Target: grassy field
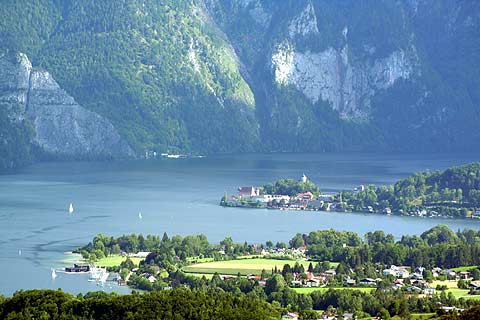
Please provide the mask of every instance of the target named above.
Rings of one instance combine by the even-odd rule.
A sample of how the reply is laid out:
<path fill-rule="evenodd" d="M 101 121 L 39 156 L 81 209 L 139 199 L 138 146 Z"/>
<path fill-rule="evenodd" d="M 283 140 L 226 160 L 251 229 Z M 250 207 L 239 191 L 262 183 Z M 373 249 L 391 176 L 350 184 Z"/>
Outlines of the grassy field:
<path fill-rule="evenodd" d="M 276 267 L 281 270 L 286 263 L 293 267 L 297 261 L 293 260 L 285 260 L 267 259 L 255 258 L 253 259 L 242 259 L 226 261 L 221 261 L 201 263 L 191 265 L 183 268 L 183 271 L 189 273 L 212 274 L 216 272 L 220 274 L 233 275 L 237 275 L 239 272 L 241 275 L 256 274 L 260 274 L 264 270 L 269 272 Z M 306 261 L 298 261 L 302 264 L 306 270 L 310 262 Z"/>
<path fill-rule="evenodd" d="M 434 280 L 431 284 L 431 287 L 436 288 L 437 285 L 444 286 L 445 286 L 450 289 L 453 288 L 457 289 L 457 281 L 455 280 L 448 280 L 442 281 L 438 280 Z"/>
<path fill-rule="evenodd" d="M 464 266 L 450 269 L 456 272 L 461 272 L 466 271 L 477 268 L 479 266 L 474 265 L 472 266 Z"/>
<path fill-rule="evenodd" d="M 332 287 L 320 287 L 316 288 L 293 288 L 297 293 L 306 294 L 308 294 L 315 291 L 321 291 L 322 293 L 329 290 Z M 339 288 L 334 288 L 332 289 L 339 290 L 353 290 L 357 291 L 366 292 L 368 293 L 376 290 L 376 288 L 356 287 L 337 287 Z"/>
<path fill-rule="evenodd" d="M 127 259 L 128 258 L 123 256 L 117 255 L 111 255 L 109 256 L 98 260 L 94 263 L 96 266 L 107 267 L 119 266 L 121 263 Z M 140 261 L 144 260 L 141 258 L 134 257 L 130 257 L 130 258 L 135 265 L 138 266 Z"/>
<path fill-rule="evenodd" d="M 424 320 L 434 318 L 436 317 L 436 314 L 434 313 L 426 313 L 424 314 L 411 314 L 411 319 L 418 320 Z"/>
<path fill-rule="evenodd" d="M 454 288 L 446 290 L 446 293 L 452 292 L 455 297 L 455 298 L 476 299 L 480 299 L 480 296 L 478 295 L 470 295 L 468 294 L 469 290 L 467 289 L 463 289 Z"/>
<path fill-rule="evenodd" d="M 186 275 L 191 276 L 197 277 L 200 278 L 204 276 L 208 279 L 211 279 L 212 278 L 214 274 L 210 274 L 198 273 L 185 273 Z"/>

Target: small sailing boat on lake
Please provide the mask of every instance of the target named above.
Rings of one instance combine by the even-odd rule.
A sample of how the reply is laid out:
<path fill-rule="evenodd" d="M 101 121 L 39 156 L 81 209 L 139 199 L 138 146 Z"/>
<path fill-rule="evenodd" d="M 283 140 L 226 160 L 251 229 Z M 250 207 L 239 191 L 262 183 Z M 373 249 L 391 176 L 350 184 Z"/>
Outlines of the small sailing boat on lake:
<path fill-rule="evenodd" d="M 142 220 L 143 218 L 142 214 L 140 211 L 138 214 L 139 219 Z"/>
<path fill-rule="evenodd" d="M 69 213 L 72 214 L 74 212 L 74 208 L 72 203 L 70 203 L 69 209 Z"/>
<path fill-rule="evenodd" d="M 55 279 L 57 276 L 56 272 L 54 268 L 52 268 L 51 271 L 51 275 L 52 279 Z"/>

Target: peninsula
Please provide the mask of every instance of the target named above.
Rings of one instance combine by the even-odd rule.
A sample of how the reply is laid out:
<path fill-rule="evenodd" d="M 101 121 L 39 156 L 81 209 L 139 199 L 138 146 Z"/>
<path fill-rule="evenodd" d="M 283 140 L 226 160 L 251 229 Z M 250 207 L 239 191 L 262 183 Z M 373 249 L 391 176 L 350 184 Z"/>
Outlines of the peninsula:
<path fill-rule="evenodd" d="M 348 191 L 342 191 L 335 194 L 322 194 L 319 187 L 307 178 L 305 174 L 298 181 L 293 179 L 283 179 L 276 182 L 259 187 L 240 187 L 236 195 L 223 195 L 219 205 L 226 207 L 257 208 L 264 208 L 286 210 L 334 211 L 341 212 L 360 212 L 382 214 L 392 214 L 427 217 L 470 218 L 480 218 L 480 162 L 462 166 L 453 167 L 441 172 L 437 171 L 428 171 L 415 174 L 399 181 L 392 186 L 361 185 Z"/>

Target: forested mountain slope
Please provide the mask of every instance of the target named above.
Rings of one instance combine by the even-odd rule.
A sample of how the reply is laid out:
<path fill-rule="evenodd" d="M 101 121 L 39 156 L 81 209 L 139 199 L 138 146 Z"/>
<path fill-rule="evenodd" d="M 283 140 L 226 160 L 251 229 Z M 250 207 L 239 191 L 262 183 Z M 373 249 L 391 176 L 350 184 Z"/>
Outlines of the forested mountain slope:
<path fill-rule="evenodd" d="M 80 106 L 108 120 L 138 157 L 147 151 L 203 153 L 269 151 L 398 150 L 407 151 L 469 150 L 480 147 L 480 131 L 477 124 L 480 120 L 480 4 L 471 1 L 393 0 L 332 1 L 322 0 L 123 0 L 119 1 L 5 0 L 0 3 L 0 49 L 11 54 L 25 54 L 36 68 L 47 71 Z M 26 150 L 38 145 L 33 138 L 36 132 L 27 133 L 32 121 L 27 117 L 24 123 L 15 121 L 5 106 L 0 114 L 2 139 L 2 161 L 20 163 L 36 154 Z"/>

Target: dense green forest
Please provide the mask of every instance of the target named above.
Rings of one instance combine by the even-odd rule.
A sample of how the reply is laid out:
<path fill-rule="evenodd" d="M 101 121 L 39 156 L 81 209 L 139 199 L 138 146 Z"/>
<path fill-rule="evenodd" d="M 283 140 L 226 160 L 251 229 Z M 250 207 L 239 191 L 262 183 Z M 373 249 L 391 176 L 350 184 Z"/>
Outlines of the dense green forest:
<path fill-rule="evenodd" d="M 212 288 L 205 290 L 191 290 L 185 288 L 168 291 L 120 296 L 101 292 L 96 292 L 75 296 L 58 291 L 48 290 L 37 290 L 19 291 L 9 298 L 0 297 L 0 318 L 20 320 L 35 319 L 95 319 L 99 320 L 124 319 L 256 319 L 280 319 L 282 309 L 256 299 L 225 293 L 219 288 Z M 459 314 L 431 317 L 429 319 L 458 320 L 472 320 L 479 319 L 480 306 L 475 306 Z M 373 307 L 374 297 L 364 294 L 354 296 L 356 302 L 365 301 L 365 310 L 369 311 Z M 326 294 L 326 303 L 334 303 L 340 299 L 344 300 L 345 293 L 333 290 Z M 391 300 L 391 306 L 400 310 L 414 301 Z M 319 315 L 311 312 L 301 312 L 301 319 L 314 319 Z M 390 312 L 385 308 L 381 308 L 377 314 L 385 319 L 390 319 Z M 410 314 L 406 313 L 399 313 L 400 319 L 410 319 Z M 368 315 L 360 312 L 359 316 Z M 320 307 L 327 309 L 325 304 Z M 384 296 L 379 298 L 388 298 Z"/>
<path fill-rule="evenodd" d="M 102 292 L 90 293 L 75 297 L 60 291 L 42 290 L 19 291 L 10 298 L 0 298 L 0 318 L 13 320 L 42 319 L 92 319 L 101 320 L 124 319 L 248 319 L 280 319 L 280 312 L 268 304 L 258 300 L 226 294 L 218 290 L 202 291 L 192 291 L 184 288 L 175 290 L 145 294 L 137 294 L 121 296 Z"/>
<path fill-rule="evenodd" d="M 34 147 L 31 143 L 33 132 L 27 120 L 16 121 L 10 118 L 6 111 L 2 106 L 2 102 L 0 105 L 0 172 L 15 169 L 31 162 L 35 154 Z"/>
<path fill-rule="evenodd" d="M 363 192 L 343 192 L 339 194 L 338 199 L 345 203 L 350 209 L 357 211 L 363 211 L 369 206 L 377 212 L 381 212 L 387 208 L 391 208 L 394 213 L 415 213 L 421 210 L 425 210 L 424 215 L 429 214 L 456 217 L 466 217 L 475 216 L 475 208 L 480 208 L 480 163 L 474 163 L 450 168 L 442 172 L 421 172 L 399 181 L 393 186 L 367 186 Z"/>

